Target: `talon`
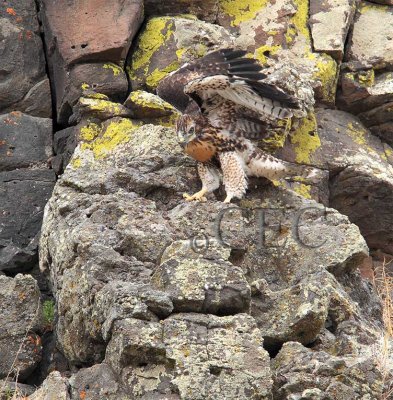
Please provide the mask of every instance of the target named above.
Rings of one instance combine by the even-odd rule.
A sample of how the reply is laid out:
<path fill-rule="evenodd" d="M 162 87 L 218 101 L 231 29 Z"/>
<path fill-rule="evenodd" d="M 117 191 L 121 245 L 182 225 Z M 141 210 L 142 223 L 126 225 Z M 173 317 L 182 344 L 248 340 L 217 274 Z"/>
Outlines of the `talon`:
<path fill-rule="evenodd" d="M 197 201 L 206 202 L 207 200 L 208 199 L 204 196 L 207 192 L 207 190 L 205 189 L 203 189 L 193 195 L 190 195 L 186 193 L 183 194 L 183 198 L 187 201 L 191 201 L 195 200 Z"/>

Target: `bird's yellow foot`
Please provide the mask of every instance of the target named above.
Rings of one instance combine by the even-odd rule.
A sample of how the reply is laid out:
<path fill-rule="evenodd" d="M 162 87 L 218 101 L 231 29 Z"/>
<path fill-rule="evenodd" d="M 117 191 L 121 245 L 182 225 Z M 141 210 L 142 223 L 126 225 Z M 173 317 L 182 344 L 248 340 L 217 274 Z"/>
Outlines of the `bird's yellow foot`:
<path fill-rule="evenodd" d="M 207 189 L 203 189 L 198 192 L 192 195 L 190 195 L 186 193 L 183 194 L 183 198 L 187 201 L 191 201 L 195 200 L 197 201 L 206 202 L 207 200 L 205 196 L 206 192 L 207 194 Z"/>

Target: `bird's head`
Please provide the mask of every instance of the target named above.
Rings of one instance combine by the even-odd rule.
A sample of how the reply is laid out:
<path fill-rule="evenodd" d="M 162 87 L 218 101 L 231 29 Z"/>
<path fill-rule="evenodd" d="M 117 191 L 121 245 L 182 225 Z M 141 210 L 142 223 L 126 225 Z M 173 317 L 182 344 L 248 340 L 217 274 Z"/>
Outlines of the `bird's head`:
<path fill-rule="evenodd" d="M 176 130 L 178 138 L 179 144 L 184 148 L 188 143 L 196 138 L 198 126 L 195 117 L 188 114 L 184 114 L 178 118 L 176 125 Z"/>

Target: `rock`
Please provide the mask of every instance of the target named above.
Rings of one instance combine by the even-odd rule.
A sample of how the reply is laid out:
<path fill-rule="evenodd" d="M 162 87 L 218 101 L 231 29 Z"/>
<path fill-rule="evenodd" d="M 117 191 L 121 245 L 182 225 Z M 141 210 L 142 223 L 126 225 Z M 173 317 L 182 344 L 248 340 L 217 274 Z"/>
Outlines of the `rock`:
<path fill-rule="evenodd" d="M 114 373 L 108 365 L 104 363 L 100 364 L 97 364 L 89 368 L 83 368 L 80 370 L 69 379 L 70 393 L 72 399 L 78 399 L 82 398 L 86 400 L 93 400 L 103 398 L 110 400 L 116 400 L 120 398 L 127 398 L 127 394 L 123 392 Z"/>
<path fill-rule="evenodd" d="M 50 373 L 43 383 L 41 387 L 28 398 L 30 400 L 71 400 L 71 397 L 68 391 L 68 383 L 67 379 L 62 377 L 58 370 Z"/>
<path fill-rule="evenodd" d="M 11 272 L 15 273 L 31 269 L 37 262 L 37 251 L 40 228 L 44 211 L 44 207 L 50 196 L 55 183 L 55 175 L 52 170 L 44 169 L 20 169 L 17 170 L 0 173 L 0 179 L 1 185 L 0 208 L 2 212 L 0 216 L 0 270 Z M 18 198 L 18 204 L 14 201 Z"/>
<path fill-rule="evenodd" d="M 68 122 L 73 123 L 78 123 L 82 120 L 91 119 L 105 120 L 116 117 L 131 117 L 132 115 L 130 110 L 121 104 L 112 102 L 105 96 L 100 94 L 96 94 L 92 96 L 89 96 L 84 93 L 73 108 L 73 114 Z"/>
<path fill-rule="evenodd" d="M 161 79 L 187 62 L 195 59 L 204 55 L 208 52 L 226 46 L 230 47 L 232 43 L 232 39 L 226 30 L 218 26 L 201 21 L 194 18 L 172 17 L 155 17 L 149 19 L 146 25 L 142 30 L 137 39 L 134 50 L 128 62 L 128 72 L 133 90 L 143 89 L 144 90 L 152 90 L 156 88 Z"/>
<path fill-rule="evenodd" d="M 272 349 L 279 346 L 283 343 L 290 341 L 296 341 L 306 344 L 314 342 L 324 326 L 328 315 L 329 305 L 329 291 L 332 290 L 332 279 L 329 274 L 317 273 L 303 279 L 299 284 L 291 286 L 287 289 L 272 292 L 264 279 L 253 282 L 253 298 L 251 312 L 261 330 L 265 343 L 265 348 Z"/>
<path fill-rule="evenodd" d="M 118 65 L 112 62 L 100 63 L 89 63 L 72 66 L 70 72 L 66 74 L 63 80 L 60 79 L 55 82 L 56 91 L 57 115 L 58 122 L 62 125 L 67 125 L 68 120 L 71 115 L 73 107 L 81 96 L 84 90 L 89 89 L 108 96 L 110 100 L 117 102 L 123 102 L 127 95 L 128 87 L 127 77 L 125 71 Z"/>
<path fill-rule="evenodd" d="M 228 29 L 235 37 L 235 45 L 252 53 L 264 65 L 272 65 L 274 60 L 291 66 L 303 72 L 314 88 L 316 99 L 320 102 L 332 106 L 335 101 L 335 96 L 338 74 L 337 64 L 332 57 L 324 53 L 313 53 L 311 36 L 308 25 L 309 15 L 309 4 L 300 0 L 289 2 L 285 0 L 270 0 L 259 2 L 246 3 L 229 0 L 220 0 L 217 23 Z"/>
<path fill-rule="evenodd" d="M 28 385 L 11 381 L 12 380 L 0 380 L 0 399 L 3 400 L 7 400 L 7 396 L 20 396 L 21 398 L 25 398 L 32 394 L 35 391 L 35 387 L 33 386 Z"/>
<path fill-rule="evenodd" d="M 35 165 L 39 166 L 45 164 L 52 155 L 52 120 L 33 117 L 17 112 L 13 112 L 0 116 L 0 124 L 1 128 L 0 139 L 0 171 L 5 171 L 20 168 L 26 168 Z"/>
<path fill-rule="evenodd" d="M 79 97 L 82 86 L 91 85 L 92 89 L 105 93 L 109 93 L 114 96 L 113 100 L 118 100 L 117 96 L 124 100 L 127 90 L 127 84 L 123 70 L 119 66 L 125 60 L 133 38 L 142 23 L 143 17 L 143 0 L 134 0 L 118 1 L 110 4 L 101 0 L 97 3 L 96 1 L 54 3 L 46 0 L 41 0 L 41 14 L 45 35 L 45 42 L 47 53 L 49 74 L 54 88 L 58 121 L 62 126 L 66 125 L 71 112 L 71 108 Z"/>
<path fill-rule="evenodd" d="M 331 0 L 323 3 L 317 0 L 311 0 L 310 5 L 310 17 L 309 21 L 313 43 L 313 47 L 314 51 L 328 54 L 332 56 L 335 60 L 340 61 L 343 59 L 345 42 L 350 27 L 351 27 L 356 9 L 356 2 L 353 0 Z"/>
<path fill-rule="evenodd" d="M 345 72 L 341 74 L 341 84 L 340 89 L 338 92 L 338 104 L 342 109 L 355 114 L 371 110 L 371 109 L 393 101 L 393 74 L 390 72 L 383 72 L 377 75 L 376 75 L 374 70 L 370 70 L 353 72 Z"/>
<path fill-rule="evenodd" d="M 144 91 L 138 90 L 130 93 L 124 104 L 128 108 L 132 111 L 132 115 L 136 118 L 140 119 L 155 118 L 173 116 L 177 117 L 179 114 L 175 108 L 170 104 L 161 99 L 160 97 L 150 93 Z"/>
<path fill-rule="evenodd" d="M 286 342 L 272 363 L 275 378 L 273 396 L 279 400 L 300 398 L 309 399 L 372 398 L 380 398 L 382 391 L 382 377 L 375 365 L 375 359 L 372 357 L 357 359 L 332 356 L 322 351 L 312 351 L 295 342 Z"/>
<path fill-rule="evenodd" d="M 192 314 L 177 314 L 165 320 L 162 324 L 128 319 L 117 323 L 112 340 L 108 346 L 106 360 L 122 377 L 127 386 L 130 394 L 142 398 L 162 398 L 158 395 L 173 399 L 184 398 L 202 399 L 206 398 L 227 399 L 266 399 L 270 398 L 271 381 L 268 356 L 262 345 L 262 339 L 253 319 L 249 316 L 244 314 L 226 317 Z M 221 391 L 225 386 L 225 394 Z M 147 378 L 150 384 L 146 385 Z"/>
<path fill-rule="evenodd" d="M 102 335 L 105 340 L 109 339 L 112 331 L 113 325 L 117 320 L 128 318 L 137 318 L 145 320 L 157 320 L 157 317 L 164 318 L 170 315 L 173 310 L 173 305 L 168 295 L 158 290 L 154 290 L 148 285 L 144 285 L 119 281 L 112 281 L 106 285 L 97 293 L 93 316 L 102 326 Z"/>
<path fill-rule="evenodd" d="M 197 18 L 207 22 L 214 23 L 216 19 L 218 10 L 218 0 L 210 0 L 206 1 L 198 0 L 187 0 L 180 3 L 175 0 L 170 0 L 163 3 L 156 0 L 145 0 L 144 4 L 145 14 L 149 16 L 175 15 L 178 14 L 182 15 L 187 14 L 195 15 Z"/>
<path fill-rule="evenodd" d="M 36 5 L 34 0 L 25 0 L 19 1 L 9 0 L 0 11 L 2 45 L 0 51 L 0 69 L 2 73 L 2 82 L 0 92 L 0 110 L 2 114 L 15 110 L 20 110 L 34 116 L 51 117 L 51 96 L 45 69 L 45 60 L 36 12 Z"/>
<path fill-rule="evenodd" d="M 45 40 L 51 68 L 58 68 L 57 62 L 62 61 L 66 66 L 87 61 L 110 61 L 116 63 L 125 60 L 133 37 L 138 30 L 143 18 L 143 3 L 139 0 L 127 0 L 123 2 L 118 1 L 110 4 L 104 1 L 86 1 L 81 3 L 76 1 L 69 3 L 56 3 L 46 0 L 41 0 L 41 12 L 45 33 Z"/>
<path fill-rule="evenodd" d="M 380 4 L 389 5 L 393 5 L 393 0 L 370 0 L 370 2 Z"/>
<path fill-rule="evenodd" d="M 241 313 L 249 310 L 251 291 L 241 268 L 235 266 L 223 259 L 212 260 L 201 257 L 196 257 L 197 253 L 186 256 L 193 251 L 188 246 L 191 242 L 174 242 L 165 252 L 172 252 L 171 247 L 184 247 L 185 252 L 177 251 L 174 257 L 170 258 L 164 253 L 163 258 L 165 259 L 155 271 L 152 277 L 152 283 L 153 287 L 168 293 L 174 304 L 174 312 L 200 312 L 221 315 Z M 214 243 L 212 242 L 209 247 L 214 247 Z"/>
<path fill-rule="evenodd" d="M 354 24 L 353 31 L 349 40 L 346 53 L 346 60 L 354 71 L 372 68 L 376 70 L 392 68 L 393 62 L 393 37 L 386 32 L 391 32 L 393 28 L 393 16 L 391 7 L 381 5 L 377 5 L 362 1 Z"/>
<path fill-rule="evenodd" d="M 75 127 L 71 127 L 59 131 L 55 133 L 54 138 L 54 144 L 53 146 L 56 156 L 52 158 L 51 162 L 51 166 L 57 175 L 61 175 L 68 164 L 70 160 L 77 145 L 76 131 Z"/>
<path fill-rule="evenodd" d="M 18 274 L 15 278 L 11 278 L 4 276 L 0 276 L 0 310 L 2 317 L 2 326 L 0 330 L 0 354 L 2 354 L 0 361 L 0 378 L 11 376 L 23 381 L 34 371 L 41 359 L 41 353 L 42 349 L 40 336 L 36 333 L 42 328 L 40 301 L 40 293 L 36 281 L 29 275 L 24 275 Z"/>
<path fill-rule="evenodd" d="M 52 106 L 51 93 L 50 82 L 48 78 L 44 78 L 43 80 L 37 83 L 30 89 L 22 100 L 18 103 L 12 106 L 12 110 L 18 110 L 22 112 L 36 117 L 47 118 L 52 118 Z M 11 112 L 11 107 L 9 109 Z"/>
<path fill-rule="evenodd" d="M 330 170 L 333 176 L 330 182 L 330 205 L 349 217 L 352 222 L 358 225 L 369 246 L 391 252 L 390 235 L 391 194 L 393 179 L 393 170 L 389 158 L 392 151 L 388 146 L 384 146 L 379 139 L 371 134 L 361 123 L 358 119 L 345 112 L 332 110 L 320 110 L 316 113 L 319 127 L 317 136 L 313 136 L 316 144 L 312 149 L 311 143 L 296 137 L 291 138 L 292 143 L 285 148 L 283 152 L 285 159 L 299 161 L 303 159 L 312 165 Z M 306 131 L 302 137 L 307 138 Z"/>
<path fill-rule="evenodd" d="M 142 125 L 142 121 L 114 117 L 103 122 L 86 121 L 77 127 L 78 145 L 48 204 L 40 244 L 40 267 L 48 272 L 56 301 L 58 314 L 57 335 L 59 347 L 72 365 L 107 364 L 113 371 L 113 378 L 128 396 L 144 399 L 215 398 L 216 399 L 271 398 L 271 373 L 262 339 L 273 357 L 286 340 L 299 340 L 311 347 L 318 344 L 320 352 L 339 352 L 341 357 L 366 357 L 377 334 L 372 325 L 381 322 L 371 291 L 367 291 L 357 277 L 357 268 L 368 255 L 368 248 L 357 227 L 338 212 L 288 190 L 259 179 L 251 180 L 247 198 L 231 206 L 215 200 L 223 198 L 219 193 L 212 194 L 205 203 L 186 203 L 181 192 L 200 189 L 194 164 L 182 154 L 173 129 L 157 125 Z M 299 140 L 303 163 L 317 163 L 313 157 L 319 148 L 314 141 Z M 215 316 L 204 312 L 235 315 Z M 182 265 L 198 267 L 182 270 Z M 309 188 L 305 187 L 303 193 L 307 196 Z"/>

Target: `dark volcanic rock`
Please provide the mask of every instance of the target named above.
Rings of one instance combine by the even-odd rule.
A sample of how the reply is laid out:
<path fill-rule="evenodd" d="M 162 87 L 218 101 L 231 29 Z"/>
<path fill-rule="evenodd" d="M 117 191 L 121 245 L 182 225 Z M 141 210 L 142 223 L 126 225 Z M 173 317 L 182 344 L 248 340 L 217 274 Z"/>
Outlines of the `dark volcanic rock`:
<path fill-rule="evenodd" d="M 72 108 L 82 94 L 84 90 L 91 89 L 99 93 L 104 94 L 114 101 L 124 101 L 126 97 L 128 89 L 128 83 L 126 75 L 123 69 L 118 65 L 111 62 L 105 63 L 89 63 L 74 66 L 65 77 L 63 81 L 56 81 L 56 85 L 57 119 L 60 124 L 66 125 L 71 114 Z"/>
<path fill-rule="evenodd" d="M 163 2 L 159 0 L 144 0 L 145 14 L 148 16 L 186 14 L 194 15 L 203 21 L 214 23 L 217 17 L 219 0 L 183 0 L 179 2 L 178 0 L 167 0 Z"/>
<path fill-rule="evenodd" d="M 143 17 L 143 2 L 139 0 L 133 0 L 117 1 L 109 3 L 104 0 L 89 0 L 81 1 L 75 0 L 67 1 L 63 0 L 56 2 L 49 0 L 41 0 L 42 16 L 44 24 L 46 45 L 49 51 L 50 63 L 57 61 L 52 59 L 54 50 L 67 66 L 85 61 L 108 61 L 119 62 L 125 59 L 132 40 L 139 27 Z"/>
<path fill-rule="evenodd" d="M 83 84 L 95 86 L 101 91 L 121 97 L 126 95 L 126 83 L 123 72 L 118 65 L 124 62 L 133 38 L 143 19 L 143 0 L 132 0 L 109 2 L 104 0 L 66 1 L 54 2 L 50 0 L 41 0 L 41 15 L 43 22 L 48 60 L 48 64 L 52 85 L 55 91 L 56 105 L 59 123 L 65 125 L 71 113 L 71 108 L 76 100 Z M 89 62 L 93 62 L 98 64 L 90 64 L 72 67 L 76 64 L 83 64 Z"/>
<path fill-rule="evenodd" d="M 58 176 L 63 173 L 72 156 L 72 155 L 77 145 L 76 130 L 78 129 L 74 127 L 70 127 L 60 131 L 56 132 L 54 136 L 54 151 L 56 155 L 51 159 L 51 165 Z"/>
<path fill-rule="evenodd" d="M 51 96 L 45 69 L 45 60 L 36 12 L 36 5 L 34 0 L 10 0 L 3 3 L 0 12 L 0 68 L 1 74 L 0 97 L 0 111 L 3 113 L 14 110 L 20 110 L 35 116 L 51 117 Z"/>
<path fill-rule="evenodd" d="M 17 112 L 13 112 L 0 116 L 0 171 L 4 171 L 19 168 L 24 168 L 35 165 L 45 165 L 52 154 L 52 120 L 33 117 Z"/>
<path fill-rule="evenodd" d="M 18 170 L 10 171 L 0 173 L 0 207 L 1 211 L 0 216 L 0 270 L 8 271 L 13 273 L 32 268 L 37 261 L 37 257 L 38 235 L 40 230 L 45 204 L 48 201 L 55 183 L 55 175 L 53 171 L 46 169 L 22 169 Z"/>

